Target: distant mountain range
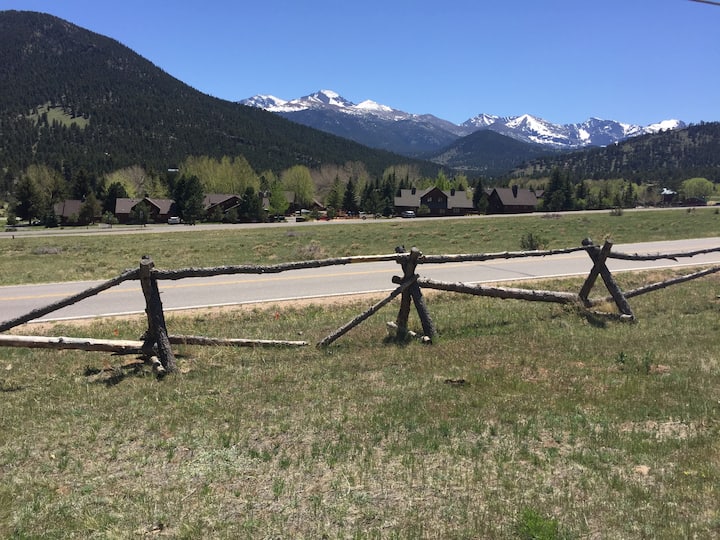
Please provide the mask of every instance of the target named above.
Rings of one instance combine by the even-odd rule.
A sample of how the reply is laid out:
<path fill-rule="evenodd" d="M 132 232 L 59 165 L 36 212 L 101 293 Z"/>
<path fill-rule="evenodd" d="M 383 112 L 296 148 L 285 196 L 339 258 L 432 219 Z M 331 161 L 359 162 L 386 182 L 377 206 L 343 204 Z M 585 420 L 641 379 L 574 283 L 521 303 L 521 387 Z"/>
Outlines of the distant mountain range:
<path fill-rule="evenodd" d="M 412 156 L 433 157 L 439 153 L 446 153 L 448 147 L 461 138 L 482 130 L 489 130 L 522 142 L 541 146 L 550 151 L 567 151 L 592 146 L 604 146 L 635 136 L 687 127 L 681 120 L 666 120 L 647 126 L 641 126 L 610 120 L 591 118 L 581 123 L 558 125 L 528 114 L 506 117 L 484 114 L 480 114 L 458 125 L 429 114 L 419 115 L 402 111 L 367 100 L 356 105 L 332 90 L 321 90 L 310 95 L 287 101 L 270 95 L 259 95 L 239 101 L 245 105 L 261 108 L 299 123 L 351 139 L 366 145 Z"/>

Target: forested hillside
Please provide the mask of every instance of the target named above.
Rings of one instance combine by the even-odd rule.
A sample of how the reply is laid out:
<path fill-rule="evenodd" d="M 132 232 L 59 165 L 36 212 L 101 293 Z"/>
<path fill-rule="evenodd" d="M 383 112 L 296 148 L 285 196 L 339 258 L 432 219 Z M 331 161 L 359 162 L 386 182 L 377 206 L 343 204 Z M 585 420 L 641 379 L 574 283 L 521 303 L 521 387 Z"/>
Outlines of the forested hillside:
<path fill-rule="evenodd" d="M 192 155 L 225 156 L 244 156 L 255 170 L 280 170 L 300 163 L 312 167 L 327 163 L 363 162 L 369 171 L 379 175 L 387 166 L 411 160 L 390 153 L 370 149 L 359 144 L 290 122 L 270 113 L 205 95 L 174 78 L 116 41 L 88 31 L 53 16 L 33 12 L 1 11 L 0 16 L 0 167 L 6 176 L 15 176 L 32 164 L 43 164 L 61 172 L 69 179 L 81 168 L 95 175 L 137 164 L 151 170 L 165 170 Z M 414 162 L 433 176 L 437 168 L 428 163 Z"/>
<path fill-rule="evenodd" d="M 547 177 L 556 168 L 565 171 L 573 182 L 589 179 L 622 178 L 637 184 L 661 182 L 666 187 L 677 188 L 683 180 L 695 177 L 707 178 L 715 183 L 720 182 L 720 123 L 716 122 L 690 126 L 684 130 L 670 131 L 633 138 L 614 145 L 534 160 L 514 172 L 513 176 Z"/>
<path fill-rule="evenodd" d="M 495 177 L 504 175 L 522 162 L 541 156 L 555 155 L 559 152 L 545 146 L 523 142 L 489 130 L 480 130 L 459 139 L 438 153 L 426 154 L 424 157 L 453 169 L 458 169 L 466 171 L 470 174 L 475 174 L 487 177 Z"/>

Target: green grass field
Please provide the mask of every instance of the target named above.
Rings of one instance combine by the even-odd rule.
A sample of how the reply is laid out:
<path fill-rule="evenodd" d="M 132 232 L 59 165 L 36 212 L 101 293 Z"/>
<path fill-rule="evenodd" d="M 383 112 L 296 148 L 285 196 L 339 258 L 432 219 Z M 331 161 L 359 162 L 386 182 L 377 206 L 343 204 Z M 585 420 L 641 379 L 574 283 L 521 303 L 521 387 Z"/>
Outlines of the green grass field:
<path fill-rule="evenodd" d="M 440 335 L 433 345 L 389 340 L 384 322 L 396 319 L 398 304 L 393 303 L 327 348 L 262 348 L 176 347 L 179 373 L 159 380 L 136 358 L 94 353 L 0 348 L 0 538 L 509 538 L 710 538 L 720 536 L 720 364 L 717 346 L 720 278 L 715 275 L 630 300 L 638 320 L 632 324 L 601 318 L 574 307 L 443 294 L 428 295 L 428 305 Z M 84 265 L 94 246 L 108 259 L 101 278 L 137 263 L 137 247 L 157 260 L 178 260 L 176 268 L 196 259 L 211 264 L 291 260 L 314 240 L 327 256 L 390 252 L 395 244 L 416 245 L 428 253 L 513 250 L 527 229 L 548 237 L 551 248 L 578 244 L 583 235 L 601 238 L 607 231 L 618 243 L 654 238 L 653 223 L 638 224 L 630 213 L 603 222 L 576 218 L 486 221 L 410 222 L 268 230 L 252 238 L 238 232 L 177 234 L 164 236 L 55 238 L 7 240 L 29 244 L 17 253 L 50 274 L 50 266 Z M 280 304 L 167 316 L 170 333 L 266 339 L 302 339 L 314 344 L 373 304 L 373 299 L 289 306 Z M 21 327 L 26 333 L 137 339 L 147 326 L 141 317 Z M 689 236 L 716 235 L 719 215 L 698 211 L 666 214 L 667 239 L 682 230 Z M 623 290 L 673 275 L 665 271 L 616 276 Z M 540 288 L 577 291 L 583 280 L 571 279 L 535 284 Z M 222 253 L 237 244 L 237 260 Z M 261 250 L 275 234 L 278 244 Z M 60 252 L 31 252 L 60 247 Z"/>
<path fill-rule="evenodd" d="M 251 263 L 266 264 L 327 257 L 392 253 L 396 246 L 417 247 L 426 254 L 461 253 L 479 253 L 520 249 L 523 236 L 530 233 L 543 240 L 546 248 L 561 248 L 578 246 L 583 238 L 589 237 L 601 244 L 606 237 L 617 243 L 720 236 L 720 214 L 713 208 L 690 210 L 627 212 L 620 216 L 612 216 L 606 212 L 570 215 L 554 218 L 539 216 L 480 217 L 468 219 L 416 220 L 393 219 L 362 222 L 333 223 L 275 228 L 244 228 L 210 231 L 188 227 L 186 232 L 169 234 L 124 234 L 119 231 L 110 235 L 58 236 L 51 231 L 41 236 L 17 234 L 15 238 L 0 238 L 0 285 L 113 278 L 127 268 L 136 268 L 142 255 L 150 255 L 158 268 L 202 267 Z"/>

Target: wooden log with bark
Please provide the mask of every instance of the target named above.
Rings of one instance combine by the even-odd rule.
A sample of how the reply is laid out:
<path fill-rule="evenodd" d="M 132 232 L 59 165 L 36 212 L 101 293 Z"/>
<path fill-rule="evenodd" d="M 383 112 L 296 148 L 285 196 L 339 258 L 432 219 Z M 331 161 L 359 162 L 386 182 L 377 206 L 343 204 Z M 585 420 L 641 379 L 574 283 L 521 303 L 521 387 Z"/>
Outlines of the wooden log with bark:
<path fill-rule="evenodd" d="M 418 284 L 418 275 L 415 273 L 419 259 L 421 258 L 422 254 L 417 248 L 413 247 L 410 252 L 409 257 L 398 261 L 402 268 L 403 272 L 403 278 L 394 277 L 392 282 L 403 284 L 408 282 L 409 285 L 402 295 L 401 304 L 396 322 L 399 335 L 406 333 L 408 330 L 408 323 L 411 304 L 414 304 L 422 325 L 424 334 L 431 340 L 436 336 L 437 332 L 424 300 L 420 286 Z M 404 247 L 395 248 L 398 253 L 405 253 Z"/>
<path fill-rule="evenodd" d="M 109 352 L 117 354 L 145 354 L 144 340 L 112 340 L 91 338 L 40 336 L 5 334 L 0 334 L 0 347 L 15 347 L 78 350 L 101 352 Z M 308 346 L 307 341 L 292 341 L 252 339 L 216 338 L 201 336 L 169 335 L 168 339 L 171 344 L 182 345 L 205 346 L 252 347 L 265 347 L 272 346 L 285 347 Z"/>
<path fill-rule="evenodd" d="M 414 282 L 407 282 L 402 284 L 390 293 L 390 295 L 375 304 L 370 308 L 341 327 L 320 341 L 317 345 L 319 347 L 324 347 L 330 344 L 349 331 L 374 314 L 406 290 Z"/>
<path fill-rule="evenodd" d="M 152 274 L 153 262 L 149 257 L 142 257 L 139 273 L 142 288 L 146 303 L 146 311 L 148 322 L 148 329 L 144 337 L 143 349 L 147 355 L 152 355 L 157 348 L 157 354 L 166 372 L 171 373 L 176 371 L 175 357 L 170 345 L 157 281 Z"/>
<path fill-rule="evenodd" d="M 624 260 L 639 261 L 650 261 L 664 259 L 676 260 L 680 258 L 690 258 L 697 255 L 720 252 L 720 247 L 690 251 L 688 252 L 673 252 L 665 254 L 646 254 L 642 255 L 638 254 L 627 254 L 619 252 L 614 252 L 609 254 L 609 258 Z"/>
<path fill-rule="evenodd" d="M 597 274 L 599 274 L 621 314 L 631 319 L 634 319 L 634 314 L 625 296 L 606 265 L 606 261 L 612 247 L 612 242 L 606 241 L 602 248 L 592 245 L 587 245 L 587 252 L 594 264 L 589 276 L 581 291 L 580 295 L 587 294 L 595 280 Z M 587 295 L 583 300 L 587 307 Z"/>
<path fill-rule="evenodd" d="M 132 269 L 124 272 L 117 277 L 90 288 L 61 300 L 40 308 L 35 309 L 26 314 L 0 324 L 0 332 L 4 332 L 15 327 L 30 321 L 37 319 L 60 309 L 74 304 L 124 282 L 125 281 L 138 278 L 138 269 Z"/>
<path fill-rule="evenodd" d="M 422 255 L 418 260 L 418 264 L 435 264 L 465 262 L 480 262 L 493 260 L 535 257 L 543 257 L 562 254 L 569 254 L 580 251 L 585 251 L 586 247 L 563 248 L 562 249 L 546 250 L 512 251 L 489 253 L 465 254 L 437 255 Z"/>
<path fill-rule="evenodd" d="M 250 347 L 300 347 L 309 345 L 306 341 L 269 340 L 263 339 L 220 338 L 187 335 L 168 335 L 170 344 L 210 346 Z"/>
<path fill-rule="evenodd" d="M 552 291 L 502 287 L 494 287 L 476 284 L 456 283 L 445 282 L 423 278 L 419 278 L 417 284 L 421 287 L 449 292 L 455 292 L 480 296 L 504 299 L 511 299 L 542 302 L 546 302 L 566 304 L 578 303 L 580 299 L 578 295 L 573 293 Z"/>
<path fill-rule="evenodd" d="M 267 274 L 278 273 L 295 270 L 374 262 L 395 261 L 409 256 L 408 255 L 395 254 L 363 256 L 355 256 L 331 258 L 326 259 L 281 263 L 273 265 L 243 265 L 200 268 L 189 268 L 174 270 L 153 269 L 153 273 L 158 280 L 176 280 L 199 277 L 211 277 L 221 275 L 246 274 Z"/>
<path fill-rule="evenodd" d="M 589 295 L 601 271 L 602 266 L 604 266 L 607 258 L 610 253 L 613 244 L 609 242 L 605 242 L 603 246 L 599 251 L 598 255 L 593 260 L 594 264 L 579 293 L 580 299 L 587 305 Z M 587 246 L 588 250 L 595 250 L 597 249 L 588 238 L 582 242 Z"/>
<path fill-rule="evenodd" d="M 108 352 L 119 354 L 142 354 L 143 341 L 137 340 L 112 340 L 88 338 L 60 337 L 36 336 L 5 334 L 0 334 L 0 346 L 9 347 L 39 348 L 60 350 L 65 349 L 71 350 L 71 349 L 87 351 Z"/>
<path fill-rule="evenodd" d="M 672 278 L 666 280 L 645 285 L 623 293 L 626 298 L 630 298 L 665 288 L 674 285 L 682 283 L 710 275 L 715 273 L 720 272 L 720 266 L 715 266 L 710 268 L 689 274 Z M 590 301 L 590 306 L 595 306 L 612 300 L 612 297 L 595 299 Z"/>

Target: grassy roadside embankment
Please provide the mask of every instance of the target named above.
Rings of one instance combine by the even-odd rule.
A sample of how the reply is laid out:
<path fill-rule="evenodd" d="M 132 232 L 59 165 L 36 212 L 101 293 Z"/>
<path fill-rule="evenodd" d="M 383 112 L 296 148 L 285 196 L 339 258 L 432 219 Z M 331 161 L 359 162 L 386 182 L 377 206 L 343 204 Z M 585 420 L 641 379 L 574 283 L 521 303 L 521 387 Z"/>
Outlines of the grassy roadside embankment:
<path fill-rule="evenodd" d="M 180 373 L 158 382 L 144 366 L 99 353 L 0 349 L 0 536 L 23 538 L 118 538 L 152 536 L 179 538 L 708 538 L 720 535 L 720 512 L 717 503 L 720 480 L 720 365 L 717 352 L 719 278 L 715 275 L 631 300 L 639 321 L 628 324 L 599 319 L 569 307 L 442 294 L 433 295 L 428 303 L 441 337 L 431 346 L 387 342 L 384 322 L 395 318 L 398 306 L 394 303 L 328 348 L 279 349 L 177 348 Z M 263 306 L 214 313 L 170 314 L 167 321 L 172 332 L 232 337 L 318 340 L 368 307 L 369 302 L 295 307 Z M 458 230 L 424 229 L 424 223 L 400 223 L 402 235 L 383 229 L 382 243 L 416 245 L 428 253 L 450 252 Z M 146 325 L 139 319 L 97 321 L 86 325 L 54 324 L 44 329 L 50 335 L 137 338 Z M 503 226 L 520 226 L 506 245 L 491 244 L 500 231 L 480 231 L 470 219 L 457 252 L 515 250 L 528 222 L 508 220 Z M 583 236 L 602 237 L 604 224 L 580 232 L 563 219 L 536 221 L 533 231 L 552 240 L 551 247 L 575 246 Z M 329 256 L 366 252 L 359 235 L 380 236 L 374 226 L 342 229 L 338 246 L 360 245 L 353 253 L 334 252 L 320 227 L 298 230 L 306 245 L 316 240 Z M 624 289 L 668 276 L 668 271 L 617 276 Z M 288 229 L 273 231 L 288 259 L 295 259 Z M 623 232 L 608 231 L 617 242 L 639 241 L 636 222 Z M 581 279 L 542 283 L 542 289 L 579 290 Z M 167 238 L 151 247 L 190 252 Z M 262 259 L 248 247 L 237 251 L 251 263 Z M 674 215 L 680 221 L 707 219 L 699 213 Z M 205 241 L 213 265 L 222 252 Z M 392 247 L 372 245 L 368 252 L 389 252 Z M 431 237 L 439 238 L 438 249 L 424 247 Z M 550 235 L 566 226 L 560 241 Z"/>

